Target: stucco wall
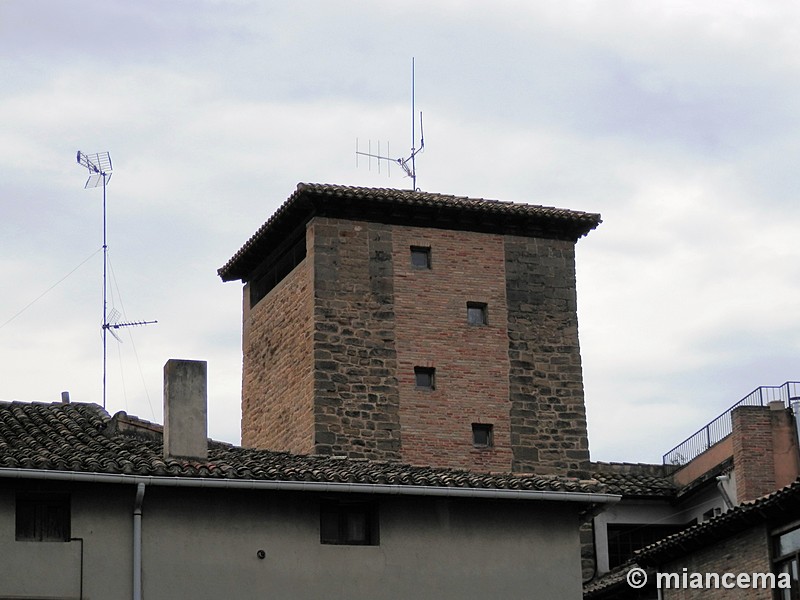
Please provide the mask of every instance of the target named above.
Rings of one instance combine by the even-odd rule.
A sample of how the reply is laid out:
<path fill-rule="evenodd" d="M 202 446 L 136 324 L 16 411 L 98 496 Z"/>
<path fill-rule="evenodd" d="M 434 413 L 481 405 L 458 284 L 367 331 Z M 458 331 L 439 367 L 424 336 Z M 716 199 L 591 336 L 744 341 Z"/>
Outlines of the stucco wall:
<path fill-rule="evenodd" d="M 81 542 L 15 542 L 15 489 L 40 492 L 54 491 L 58 492 L 71 491 L 71 537 L 83 539 L 84 565 L 84 598 L 130 599 L 132 592 L 132 510 L 135 492 L 135 486 L 115 486 L 93 485 L 70 487 L 39 482 L 26 483 L 0 479 L 0 593 L 0 598 L 79 598 L 80 588 Z"/>
<path fill-rule="evenodd" d="M 580 567 L 576 504 L 385 497 L 380 500 L 380 544 L 376 546 L 336 546 L 319 544 L 319 496 L 276 492 L 179 489 L 150 486 L 143 503 L 143 598 L 210 599 L 397 598 L 553 598 L 578 600 L 581 596 Z M 81 486 L 74 492 L 72 535 L 86 539 L 84 598 L 122 599 L 131 597 L 132 513 L 134 486 Z M 14 542 L 13 493 L 3 484 L 0 499 L 0 595 L 78 597 L 79 547 L 74 543 Z M 264 550 L 266 557 L 259 560 L 258 550 Z"/>

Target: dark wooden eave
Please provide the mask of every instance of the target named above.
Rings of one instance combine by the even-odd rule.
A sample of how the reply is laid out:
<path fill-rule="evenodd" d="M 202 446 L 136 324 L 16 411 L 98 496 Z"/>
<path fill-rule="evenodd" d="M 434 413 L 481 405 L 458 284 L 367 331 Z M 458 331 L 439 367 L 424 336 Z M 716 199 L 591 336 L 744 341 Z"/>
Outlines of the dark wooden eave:
<path fill-rule="evenodd" d="M 528 204 L 454 196 L 415 191 L 380 188 L 364 188 L 325 184 L 312 184 L 300 183 L 295 191 L 218 272 L 223 281 L 247 280 L 263 259 L 289 236 L 296 236 L 299 229 L 315 216 L 340 218 L 380 223 L 472 231 L 575 241 L 599 225 L 601 218 L 598 214 Z"/>

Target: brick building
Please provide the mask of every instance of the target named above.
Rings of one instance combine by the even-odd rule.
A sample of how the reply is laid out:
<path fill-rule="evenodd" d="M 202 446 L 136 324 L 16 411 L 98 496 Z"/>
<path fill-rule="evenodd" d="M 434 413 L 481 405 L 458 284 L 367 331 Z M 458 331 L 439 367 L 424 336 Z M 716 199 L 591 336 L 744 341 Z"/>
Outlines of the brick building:
<path fill-rule="evenodd" d="M 792 573 L 792 590 L 779 590 L 775 597 L 792 599 L 800 597 L 797 577 L 800 551 L 800 519 L 797 512 L 800 493 L 800 448 L 796 424 L 800 382 L 787 382 L 780 386 L 761 386 L 664 455 L 662 465 L 592 463 L 592 478 L 606 485 L 608 491 L 622 495 L 622 500 L 583 525 L 584 595 L 585 600 L 637 600 L 641 599 L 730 597 L 731 590 L 721 585 L 714 590 L 676 585 L 659 593 L 653 576 L 643 589 L 631 589 L 624 576 L 636 565 L 664 573 L 737 573 Z M 761 588 L 735 591 L 740 598 L 773 598 L 772 589 Z"/>
<path fill-rule="evenodd" d="M 574 250 L 577 240 L 600 224 L 600 215 L 546 207 L 409 191 L 303 184 L 218 272 L 223 281 L 243 281 L 243 354 L 242 443 L 246 446 L 303 453 L 326 454 L 480 470 L 582 475 L 588 471 L 589 457 L 577 323 Z"/>
<path fill-rule="evenodd" d="M 740 598 L 749 600 L 796 599 L 800 593 L 800 485 L 800 480 L 759 499 L 748 501 L 712 520 L 695 525 L 646 548 L 636 554 L 637 563 L 660 572 L 685 576 L 689 584 L 694 580 L 694 588 L 673 576 L 671 583 L 661 582 L 661 597 L 667 600 L 679 600 L 693 598 Z M 740 577 L 739 581 L 734 586 L 734 577 Z"/>

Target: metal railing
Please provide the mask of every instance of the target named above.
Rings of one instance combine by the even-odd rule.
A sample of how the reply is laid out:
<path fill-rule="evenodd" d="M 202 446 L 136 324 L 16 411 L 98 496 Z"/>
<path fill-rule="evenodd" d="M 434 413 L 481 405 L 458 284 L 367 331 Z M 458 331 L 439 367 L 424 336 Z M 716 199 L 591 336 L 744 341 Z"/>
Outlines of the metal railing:
<path fill-rule="evenodd" d="M 712 421 L 685 440 L 663 455 L 663 464 L 681 466 L 686 464 L 732 433 L 731 412 L 739 406 L 765 406 L 774 401 L 782 401 L 788 408 L 792 399 L 800 400 L 800 382 L 791 381 L 779 386 L 762 386 L 754 390 Z"/>

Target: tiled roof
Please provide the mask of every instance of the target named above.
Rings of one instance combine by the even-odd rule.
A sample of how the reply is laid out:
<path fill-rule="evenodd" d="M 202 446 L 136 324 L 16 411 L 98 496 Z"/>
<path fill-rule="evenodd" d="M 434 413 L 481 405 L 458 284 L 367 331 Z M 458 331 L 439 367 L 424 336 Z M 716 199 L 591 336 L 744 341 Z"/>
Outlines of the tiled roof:
<path fill-rule="evenodd" d="M 592 478 L 606 485 L 610 493 L 619 494 L 625 497 L 674 497 L 679 488 L 674 484 L 666 468 L 662 465 L 639 464 L 633 463 L 601 463 L 592 463 Z"/>
<path fill-rule="evenodd" d="M 297 234 L 295 229 L 313 216 L 339 216 L 385 223 L 406 223 L 421 226 L 482 231 L 500 231 L 511 234 L 576 240 L 598 226 L 601 221 L 599 214 L 528 204 L 397 189 L 352 187 L 338 185 L 299 183 L 296 190 L 227 263 L 218 270 L 219 277 L 226 281 L 246 278 L 264 257 L 288 237 Z"/>
<path fill-rule="evenodd" d="M 96 404 L 80 404 L 0 402 L 0 469 L 26 469 L 159 477 L 183 477 L 213 479 L 350 483 L 508 490 L 531 490 L 559 492 L 605 493 L 603 486 L 597 482 L 555 477 L 485 473 L 411 466 L 395 463 L 301 455 L 244 448 L 221 442 L 209 441 L 208 459 L 203 462 L 163 458 L 161 427 L 120 413 L 112 417 Z"/>
<path fill-rule="evenodd" d="M 800 512 L 800 478 L 793 483 L 773 493 L 758 499 L 744 503 L 710 520 L 697 524 L 665 538 L 636 552 L 635 559 L 638 564 L 657 566 L 678 557 L 685 557 L 687 553 L 733 535 L 753 526 L 777 519 L 796 519 Z"/>
<path fill-rule="evenodd" d="M 584 600 L 607 598 L 613 598 L 617 600 L 630 597 L 631 598 L 637 597 L 636 592 L 628 585 L 626 577 L 630 569 L 636 567 L 636 563 L 632 561 L 628 561 L 604 574 L 591 580 L 583 585 L 583 596 Z M 648 571 L 648 579 L 650 579 L 651 572 Z"/>

